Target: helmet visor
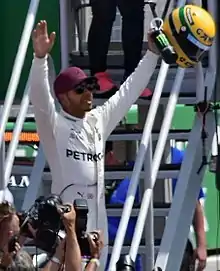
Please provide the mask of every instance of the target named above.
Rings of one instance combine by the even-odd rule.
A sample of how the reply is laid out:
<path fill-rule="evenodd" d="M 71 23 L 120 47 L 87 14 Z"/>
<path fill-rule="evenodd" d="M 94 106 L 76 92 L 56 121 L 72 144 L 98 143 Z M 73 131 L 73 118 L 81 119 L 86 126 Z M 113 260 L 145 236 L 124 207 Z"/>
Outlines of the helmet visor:
<path fill-rule="evenodd" d="M 171 14 L 169 17 L 169 23 L 173 36 L 176 40 L 179 46 L 185 54 L 189 59 L 195 62 L 199 62 L 210 48 L 210 46 L 205 45 L 195 38 L 187 28 L 186 26 L 182 26 L 179 32 L 179 34 L 176 30 L 173 21 Z"/>
<path fill-rule="evenodd" d="M 192 60 L 196 62 L 199 62 L 205 56 L 206 52 L 208 52 L 210 48 L 211 47 L 203 44 L 195 38 L 192 34 L 187 31 L 181 31 L 179 34 L 179 45 L 186 55 Z"/>

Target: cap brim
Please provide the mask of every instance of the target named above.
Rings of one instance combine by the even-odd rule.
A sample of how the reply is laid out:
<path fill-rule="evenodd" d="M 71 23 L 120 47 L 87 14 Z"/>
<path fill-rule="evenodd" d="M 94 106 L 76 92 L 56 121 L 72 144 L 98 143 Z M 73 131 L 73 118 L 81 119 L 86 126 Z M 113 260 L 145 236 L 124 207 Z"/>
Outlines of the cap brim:
<path fill-rule="evenodd" d="M 87 77 L 80 82 L 79 84 L 85 82 L 90 84 L 93 83 L 97 83 L 98 81 L 98 79 L 94 76 L 89 76 Z"/>

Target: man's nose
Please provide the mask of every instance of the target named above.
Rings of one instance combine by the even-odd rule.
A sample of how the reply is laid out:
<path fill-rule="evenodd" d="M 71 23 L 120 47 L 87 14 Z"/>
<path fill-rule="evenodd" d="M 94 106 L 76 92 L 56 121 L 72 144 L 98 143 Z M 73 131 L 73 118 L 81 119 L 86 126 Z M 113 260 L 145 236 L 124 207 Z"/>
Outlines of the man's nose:
<path fill-rule="evenodd" d="M 83 96 L 88 98 L 92 98 L 93 95 L 92 92 L 87 89 L 86 89 L 83 94 Z"/>

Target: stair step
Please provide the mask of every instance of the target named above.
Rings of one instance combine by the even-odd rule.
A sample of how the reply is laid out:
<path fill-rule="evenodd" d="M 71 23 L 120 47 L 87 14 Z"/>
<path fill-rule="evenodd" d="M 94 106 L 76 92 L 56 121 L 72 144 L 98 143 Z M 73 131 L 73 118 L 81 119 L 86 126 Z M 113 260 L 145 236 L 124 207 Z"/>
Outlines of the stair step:
<path fill-rule="evenodd" d="M 133 167 L 134 166 L 107 166 L 109 167 L 105 167 L 105 179 L 108 180 L 120 180 L 125 178 L 126 177 L 131 178 Z M 19 157 L 19 162 L 18 164 L 18 159 L 15 160 L 15 163 L 12 170 L 12 175 L 30 175 L 32 170 L 33 163 L 33 159 L 26 159 L 28 158 L 20 159 Z M 178 177 L 181 164 L 162 164 L 160 167 L 158 174 L 158 179 L 174 178 Z M 48 165 L 44 170 L 43 176 L 43 180 L 46 181 L 51 181 L 51 175 Z M 142 170 L 140 175 L 140 179 L 144 179 L 145 174 L 146 174 L 144 170 Z"/>
<path fill-rule="evenodd" d="M 171 203 L 158 202 L 154 202 L 153 205 L 154 209 L 161 209 L 165 210 L 170 208 L 171 207 Z M 118 204 L 107 203 L 106 206 L 106 208 L 113 209 L 119 209 L 123 208 L 124 204 L 122 204 L 116 203 Z M 134 203 L 133 206 L 133 208 L 140 209 L 141 204 L 139 203 Z"/>
<path fill-rule="evenodd" d="M 107 58 L 107 67 L 110 69 L 122 69 L 124 68 L 123 64 L 124 60 L 124 54 L 122 50 L 109 50 Z M 90 67 L 89 60 L 88 51 L 85 51 L 83 56 L 80 55 L 79 52 L 74 52 L 70 53 L 70 65 L 75 66 L 77 66 L 83 69 L 89 69 Z M 208 63 L 208 57 L 207 57 L 203 59 L 203 63 L 202 61 L 204 67 L 207 67 Z M 157 68 L 159 68 L 161 61 L 160 59 L 158 62 Z M 176 65 L 170 65 L 170 67 L 175 68 L 178 66 Z M 146 50 L 142 52 L 143 57 L 146 51 Z M 147 44 L 145 47 L 147 48 Z"/>
<path fill-rule="evenodd" d="M 123 209 L 124 208 L 108 208 L 107 206 L 107 213 L 108 217 L 121 217 Z M 169 207 L 168 209 L 160 208 L 154 208 L 154 216 L 157 217 L 164 217 L 168 216 L 169 211 Z M 131 213 L 131 217 L 137 217 L 140 211 L 139 209 L 135 208 L 133 208 Z"/>
<path fill-rule="evenodd" d="M 133 166 L 113 166 L 109 167 L 106 167 L 105 170 L 105 179 L 108 180 L 112 180 L 123 179 L 126 177 L 131 178 L 132 173 L 133 169 Z M 162 164 L 160 167 L 158 174 L 158 179 L 175 178 L 177 178 L 179 174 L 179 169 L 180 171 L 181 164 Z M 144 170 L 142 170 L 140 174 L 140 179 L 144 179 L 144 178 L 146 174 Z"/>
<path fill-rule="evenodd" d="M 196 96 L 196 95 L 197 94 L 189 92 L 191 93 L 180 93 L 179 97 L 178 98 L 178 103 L 176 104 L 189 105 L 193 105 L 197 103 Z M 141 105 L 149 105 L 151 102 L 151 98 L 146 99 L 142 98 L 138 98 L 134 104 Z M 166 105 L 168 101 L 169 97 L 169 93 L 164 93 L 161 95 L 160 104 Z M 94 98 L 94 104 L 98 106 L 103 105 L 103 103 L 107 101 L 107 99 L 103 98 Z"/>
<path fill-rule="evenodd" d="M 128 129 L 124 130 L 120 129 L 118 130 L 113 131 L 113 133 L 109 136 L 108 140 L 113 141 L 118 141 L 122 140 L 124 141 L 141 140 L 143 133 L 143 129 Z M 189 129 L 185 130 L 183 129 L 171 129 L 169 132 L 169 134 L 167 140 L 173 139 L 183 141 L 187 141 L 191 130 Z M 152 133 L 152 140 L 156 141 L 158 139 L 160 131 L 158 130 L 153 130 Z"/>

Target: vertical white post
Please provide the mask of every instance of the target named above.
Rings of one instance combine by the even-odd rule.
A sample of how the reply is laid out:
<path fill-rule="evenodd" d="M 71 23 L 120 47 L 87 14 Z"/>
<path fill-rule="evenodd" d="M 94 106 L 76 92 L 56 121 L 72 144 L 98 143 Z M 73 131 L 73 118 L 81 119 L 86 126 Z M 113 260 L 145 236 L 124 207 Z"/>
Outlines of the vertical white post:
<path fill-rule="evenodd" d="M 64 69 L 68 67 L 69 65 L 69 50 L 68 39 L 69 41 L 68 32 L 68 16 L 67 18 L 68 12 L 68 0 L 60 0 L 60 36 L 61 54 L 61 69 Z"/>
<path fill-rule="evenodd" d="M 142 138 L 137 157 L 135 163 L 131 178 L 130 184 L 128 190 L 119 226 L 117 232 L 109 265 L 109 271 L 115 270 L 116 262 L 118 261 L 123 243 L 132 208 L 139 180 L 139 177 L 148 146 L 151 135 L 152 128 L 160 101 L 160 99 L 163 88 L 168 71 L 169 66 L 163 60 L 160 70 L 152 99 L 151 105 L 148 114 L 145 124 Z"/>
<path fill-rule="evenodd" d="M 5 181 L 4 174 L 5 170 L 4 172 L 5 158 L 5 141 L 3 141 L 1 146 L 0 147 L 0 190 L 4 190 L 5 188 Z"/>
<path fill-rule="evenodd" d="M 135 262 L 141 238 L 143 229 L 145 224 L 145 247 L 146 245 L 145 257 L 145 264 L 146 270 L 153 270 L 154 264 L 154 221 L 153 200 L 153 196 L 150 201 L 148 214 L 147 212 L 142 210 L 146 206 L 144 205 L 141 206 L 140 214 L 145 214 L 145 219 L 144 217 L 142 216 L 138 216 L 137 224 L 136 225 L 135 230 L 132 241 L 130 253 L 129 253 L 131 257 Z M 145 190 L 148 189 L 152 189 L 153 185 L 151 176 L 152 160 L 152 139 L 150 138 L 149 144 L 147 150 L 144 165 L 145 179 L 144 177 L 145 185 Z M 146 224 L 144 223 L 146 218 Z"/>
<path fill-rule="evenodd" d="M 13 103 L 17 88 L 19 83 L 20 77 L 25 59 L 29 42 L 34 24 L 36 15 L 38 8 L 39 4 L 39 0 L 31 0 L 30 4 L 26 19 L 19 46 L 13 67 L 10 80 L 6 94 L 3 110 L 0 119 L 0 147 L 4 139 L 5 128 L 8 120 L 8 118 L 10 113 L 11 107 Z"/>

